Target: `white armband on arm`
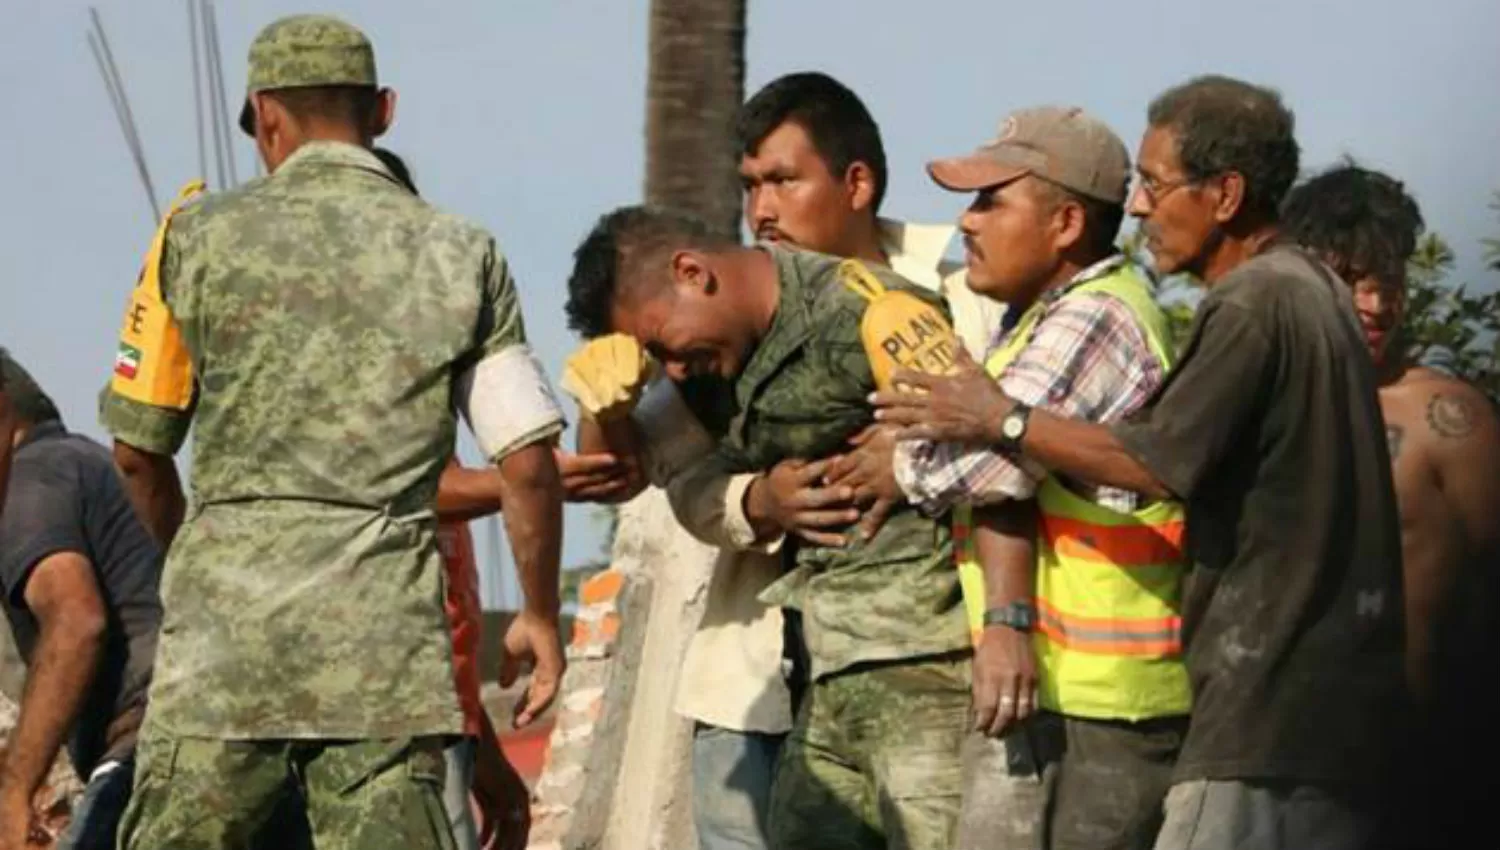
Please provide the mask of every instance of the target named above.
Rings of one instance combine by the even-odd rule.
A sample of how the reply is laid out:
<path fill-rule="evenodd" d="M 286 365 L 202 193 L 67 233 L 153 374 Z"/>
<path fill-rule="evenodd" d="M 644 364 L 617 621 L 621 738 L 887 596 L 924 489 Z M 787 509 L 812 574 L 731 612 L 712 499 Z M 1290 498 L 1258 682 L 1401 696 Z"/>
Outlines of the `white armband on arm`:
<path fill-rule="evenodd" d="M 458 378 L 456 397 L 459 411 L 473 432 L 480 449 L 491 463 L 498 463 L 510 454 L 528 445 L 554 436 L 564 429 L 565 419 L 543 369 L 528 345 L 513 345 L 485 357 Z"/>

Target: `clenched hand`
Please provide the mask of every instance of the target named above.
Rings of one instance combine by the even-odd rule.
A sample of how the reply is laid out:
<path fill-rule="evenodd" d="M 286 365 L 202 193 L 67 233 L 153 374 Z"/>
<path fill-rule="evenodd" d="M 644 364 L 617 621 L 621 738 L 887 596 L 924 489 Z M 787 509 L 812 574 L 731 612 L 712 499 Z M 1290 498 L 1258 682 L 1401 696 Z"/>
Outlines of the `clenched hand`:
<path fill-rule="evenodd" d="M 1013 408 L 1014 402 L 1004 394 L 994 379 L 960 348 L 953 373 L 939 377 L 910 370 L 901 370 L 893 376 L 893 388 L 875 393 L 871 398 L 879 422 L 897 427 L 897 440 L 916 439 L 987 446 L 1001 441 L 999 430 L 1001 421 Z"/>

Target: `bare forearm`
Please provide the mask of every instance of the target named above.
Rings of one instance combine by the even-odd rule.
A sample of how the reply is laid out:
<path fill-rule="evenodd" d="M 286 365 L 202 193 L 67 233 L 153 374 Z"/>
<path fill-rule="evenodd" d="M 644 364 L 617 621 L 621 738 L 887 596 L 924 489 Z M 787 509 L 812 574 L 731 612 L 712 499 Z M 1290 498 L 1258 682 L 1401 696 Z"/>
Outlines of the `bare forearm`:
<path fill-rule="evenodd" d="M 773 540 L 785 532 L 771 513 L 768 492 L 768 478 L 764 473 L 755 478 L 746 490 L 742 505 L 745 517 L 754 534 L 757 543 Z"/>
<path fill-rule="evenodd" d="M 1001 608 L 1013 602 L 1033 599 L 1035 583 L 1035 542 L 1036 516 L 1034 502 L 1008 502 L 974 508 L 974 532 L 975 552 L 985 578 L 985 603 L 987 608 Z"/>
<path fill-rule="evenodd" d="M 575 443 L 576 451 L 580 454 L 610 453 L 610 442 L 603 427 L 594 419 L 586 415 L 581 415 L 577 421 Z"/>
<path fill-rule="evenodd" d="M 503 476 L 499 470 L 491 468 L 473 469 L 451 465 L 443 470 L 439 483 L 436 505 L 436 513 L 441 521 L 466 521 L 490 515 L 502 510 L 501 488 Z"/>
<path fill-rule="evenodd" d="M 1049 469 L 1079 481 L 1126 490 L 1155 499 L 1166 499 L 1172 496 L 1148 469 L 1128 453 L 1107 426 L 1054 416 L 1042 410 L 1033 410 L 1023 445 L 1025 454 Z"/>
<path fill-rule="evenodd" d="M 559 613 L 559 576 L 562 523 L 563 489 L 551 445 L 539 443 L 528 446 L 503 459 L 499 466 L 504 522 L 524 594 L 527 612 L 555 621 Z"/>
<path fill-rule="evenodd" d="M 132 504 L 148 531 L 163 549 L 168 548 L 182 522 L 185 511 L 185 498 L 176 468 L 170 456 L 152 454 L 116 441 L 114 455 Z"/>
<path fill-rule="evenodd" d="M 63 622 L 51 627 L 44 627 L 35 650 L 27 679 L 18 722 L 8 744 L 3 768 L 0 772 L 0 794 L 24 794 L 28 799 L 39 788 L 57 755 L 85 699 L 101 656 L 104 631 L 104 624 L 78 624 Z"/>

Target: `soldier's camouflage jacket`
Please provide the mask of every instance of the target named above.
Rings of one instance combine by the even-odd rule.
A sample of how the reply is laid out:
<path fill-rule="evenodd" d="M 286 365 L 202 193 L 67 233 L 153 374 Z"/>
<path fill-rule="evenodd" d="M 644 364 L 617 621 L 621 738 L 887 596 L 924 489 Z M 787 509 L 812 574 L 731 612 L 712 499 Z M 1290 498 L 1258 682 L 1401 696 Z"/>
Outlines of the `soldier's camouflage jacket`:
<path fill-rule="evenodd" d="M 156 734 L 226 738 L 394 738 L 461 731 L 432 507 L 439 475 L 455 444 L 454 375 L 482 357 L 526 341 L 515 289 L 504 259 L 485 230 L 437 211 L 398 185 L 368 150 L 320 141 L 305 145 L 268 177 L 181 210 L 169 225 L 161 267 L 162 294 L 191 357 L 195 389 L 193 407 L 182 411 L 140 403 L 107 388 L 101 400 L 101 420 L 116 439 L 156 453 L 174 454 L 192 426 L 191 510 L 168 554 L 162 587 L 165 613 L 147 722 Z"/>
<path fill-rule="evenodd" d="M 787 458 L 814 460 L 849 450 L 848 440 L 874 421 L 868 398 L 876 386 L 861 337 L 860 324 L 868 301 L 839 282 L 837 257 L 771 248 L 780 277 L 781 299 L 771 328 L 753 353 L 735 384 L 737 413 L 716 450 L 715 462 L 730 472 L 762 471 Z M 905 659 L 962 649 L 969 645 L 954 564 L 948 516 L 929 518 L 907 504 L 894 510 L 875 538 L 860 542 L 850 529 L 850 543 L 839 549 L 802 543 L 796 548 L 794 569 L 762 594 L 764 601 L 800 610 L 814 677 L 822 677 L 861 662 Z M 888 288 L 908 291 L 930 303 L 942 305 L 940 296 L 908 282 L 888 270 L 872 266 L 868 269 Z"/>

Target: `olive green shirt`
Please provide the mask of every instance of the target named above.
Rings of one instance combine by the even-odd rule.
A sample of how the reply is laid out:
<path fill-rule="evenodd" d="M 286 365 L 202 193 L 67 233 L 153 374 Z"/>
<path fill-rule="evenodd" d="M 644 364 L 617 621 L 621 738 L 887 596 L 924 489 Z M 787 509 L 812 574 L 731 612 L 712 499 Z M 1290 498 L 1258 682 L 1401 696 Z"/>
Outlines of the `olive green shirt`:
<path fill-rule="evenodd" d="M 717 448 L 714 462 L 729 472 L 764 471 L 785 459 L 820 459 L 849 449 L 848 440 L 874 421 L 868 397 L 876 387 L 859 326 L 868 301 L 839 282 L 837 257 L 769 248 L 777 269 L 782 293 L 773 323 L 737 378 L 735 389 L 737 413 Z M 791 571 L 761 594 L 764 601 L 800 610 L 814 678 L 835 673 L 857 663 L 905 659 L 963 649 L 969 645 L 952 551 L 950 522 L 946 514 L 932 519 L 906 504 L 894 510 L 877 535 L 866 542 L 854 538 L 842 549 L 798 543 Z M 908 282 L 887 269 L 872 266 L 868 269 L 890 289 L 905 290 L 928 302 L 942 305 L 940 296 Z"/>

